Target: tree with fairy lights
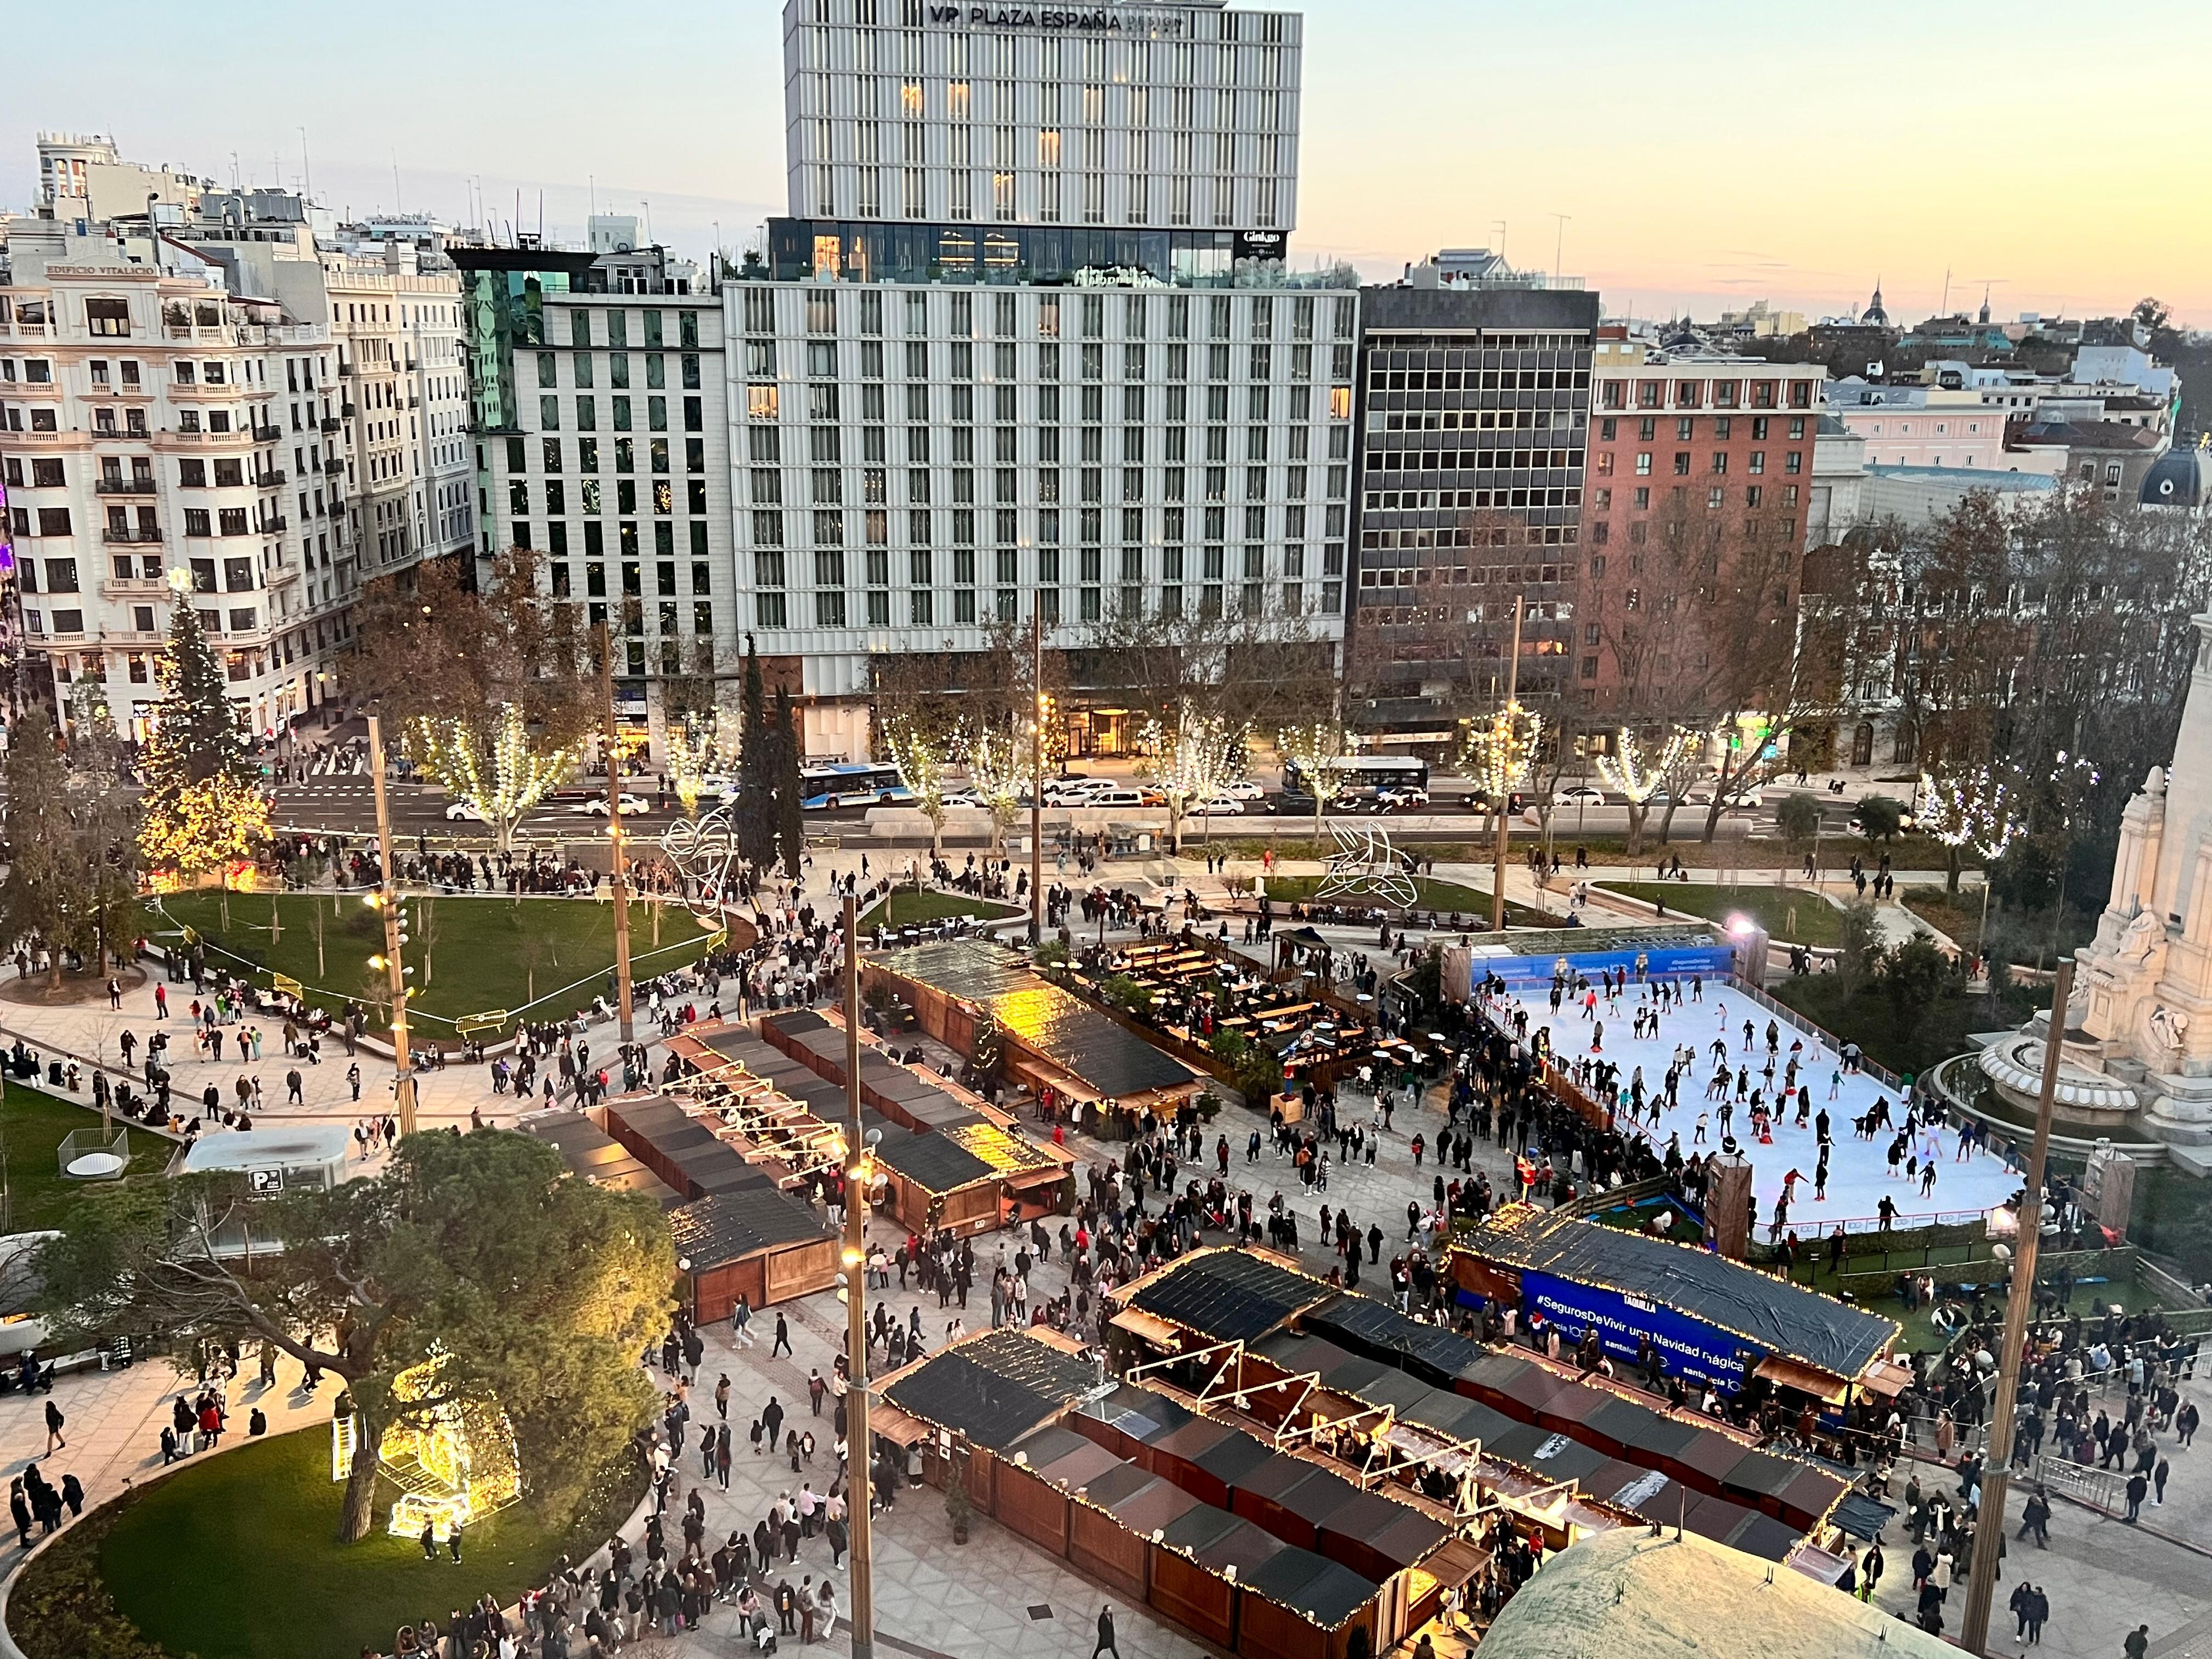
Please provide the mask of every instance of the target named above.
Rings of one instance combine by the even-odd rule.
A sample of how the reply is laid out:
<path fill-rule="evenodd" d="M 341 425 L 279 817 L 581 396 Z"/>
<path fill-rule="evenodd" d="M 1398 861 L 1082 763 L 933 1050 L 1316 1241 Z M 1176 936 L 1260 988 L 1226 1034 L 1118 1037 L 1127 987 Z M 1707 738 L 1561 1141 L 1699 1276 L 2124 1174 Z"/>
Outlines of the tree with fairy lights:
<path fill-rule="evenodd" d="M 2010 781 L 1998 769 L 1979 764 L 1940 779 L 1923 772 L 1921 781 L 1923 828 L 1947 850 L 1947 893 L 1956 896 L 1965 852 L 1972 848 L 1989 862 L 2002 855 L 2020 831 L 2013 813 Z"/>
<path fill-rule="evenodd" d="M 223 874 L 226 893 L 230 867 L 251 860 L 270 837 L 270 812 L 249 738 L 227 696 L 227 677 L 208 641 L 185 571 L 171 573 L 173 599 L 169 638 L 158 665 L 162 692 L 143 754 L 144 790 L 138 842 L 148 866 L 187 883 L 214 871 Z"/>
<path fill-rule="evenodd" d="M 1321 845 L 1322 823 L 1328 804 L 1344 794 L 1346 779 L 1335 763 L 1349 753 L 1353 745 L 1353 738 L 1340 720 L 1328 719 L 1283 728 L 1277 734 L 1277 747 L 1285 762 L 1286 772 L 1295 771 L 1298 783 L 1314 801 L 1314 837 L 1316 852 Z"/>
<path fill-rule="evenodd" d="M 913 715 L 899 715 L 884 723 L 881 732 L 884 746 L 916 808 L 923 812 L 932 826 L 932 860 L 941 856 L 943 830 L 948 810 L 945 799 L 949 790 L 946 771 L 948 756 L 963 748 L 957 726 L 949 735 L 938 733 Z"/>
<path fill-rule="evenodd" d="M 470 809 L 491 833 L 501 853 L 511 851 L 521 820 L 550 793 L 572 767 L 575 755 L 567 748 L 544 749 L 534 740 L 520 710 L 510 703 L 493 720 L 483 722 L 421 715 L 405 729 L 406 751 L 420 769 Z"/>
<path fill-rule="evenodd" d="M 1179 854 L 1182 820 L 1193 806 L 1212 799 L 1233 779 L 1242 776 L 1247 763 L 1249 726 L 1234 726 L 1218 713 L 1200 712 L 1187 696 L 1180 702 L 1172 729 L 1154 716 L 1142 730 L 1146 754 L 1138 772 L 1165 798 L 1170 850 Z"/>
<path fill-rule="evenodd" d="M 1703 745 L 1703 734 L 1678 725 L 1668 727 L 1663 737 L 1623 726 L 1618 732 L 1613 754 L 1598 756 L 1595 765 L 1607 786 L 1625 796 L 1628 813 L 1627 854 L 1632 859 L 1641 853 L 1650 804 L 1662 789 L 1679 790 L 1682 776 Z"/>
<path fill-rule="evenodd" d="M 1022 813 L 1031 780 L 1027 749 L 1012 732 L 981 726 L 968 742 L 963 759 L 971 792 L 991 817 L 994 853 L 1003 848 L 1005 834 Z"/>
<path fill-rule="evenodd" d="M 1541 747 L 1542 718 L 1516 700 L 1504 704 L 1489 717 L 1471 722 L 1463 732 L 1459 763 L 1462 770 L 1478 779 L 1494 813 L 1508 811 L 1511 794 L 1528 782 Z"/>
<path fill-rule="evenodd" d="M 726 773 L 738 763 L 743 749 L 740 720 L 734 711 L 718 707 L 710 710 L 686 713 L 668 725 L 664 742 L 669 779 L 685 817 L 696 818 L 708 779 Z"/>

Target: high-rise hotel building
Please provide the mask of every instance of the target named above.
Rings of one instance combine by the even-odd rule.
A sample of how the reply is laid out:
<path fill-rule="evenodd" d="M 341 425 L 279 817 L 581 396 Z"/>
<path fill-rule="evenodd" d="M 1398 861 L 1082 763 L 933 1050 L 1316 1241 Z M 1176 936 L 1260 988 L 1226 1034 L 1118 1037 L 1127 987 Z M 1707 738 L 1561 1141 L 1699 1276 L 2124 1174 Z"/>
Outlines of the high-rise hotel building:
<path fill-rule="evenodd" d="M 723 289 L 732 506 L 744 626 L 779 679 L 803 690 L 806 748 L 815 757 L 866 754 L 872 660 L 884 653 L 969 653 L 1041 611 L 1052 647 L 1076 653 L 1137 612 L 1169 628 L 1211 616 L 1329 643 L 1342 639 L 1358 294 L 1350 272 L 1301 276 L 1285 264 L 1295 219 L 1302 19 L 1206 3 L 1055 8 L 907 0 L 789 0 L 783 15 L 790 210 Z M 1085 708 L 1078 672 L 1077 744 L 1110 751 L 1127 737 L 1121 715 Z"/>

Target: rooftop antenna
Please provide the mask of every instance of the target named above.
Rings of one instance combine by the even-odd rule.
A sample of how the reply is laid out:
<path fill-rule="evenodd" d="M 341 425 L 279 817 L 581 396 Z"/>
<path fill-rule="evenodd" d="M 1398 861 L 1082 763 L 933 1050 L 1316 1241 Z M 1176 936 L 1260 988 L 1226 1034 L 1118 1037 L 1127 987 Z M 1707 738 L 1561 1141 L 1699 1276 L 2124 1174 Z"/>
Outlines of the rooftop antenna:
<path fill-rule="evenodd" d="M 1942 296 L 1939 309 L 1939 315 L 1949 315 L 1948 298 L 1951 278 L 1951 267 L 1947 264 L 1942 288 Z"/>
<path fill-rule="evenodd" d="M 304 125 L 298 127 L 301 141 L 302 163 L 302 197 L 312 197 L 312 173 L 309 155 L 307 130 Z"/>
<path fill-rule="evenodd" d="M 394 186 L 394 212 L 395 217 L 402 211 L 402 207 L 399 170 L 395 149 L 392 153 L 392 167 Z"/>
<path fill-rule="evenodd" d="M 1564 227 L 1572 216 L 1554 212 L 1552 216 L 1557 222 L 1557 232 L 1555 244 L 1554 288 L 1559 283 L 1563 269 Z"/>
<path fill-rule="evenodd" d="M 1499 259 L 1504 261 L 1506 233 L 1507 229 L 1507 222 L 1502 220 L 1493 222 L 1497 235 L 1498 245 L 1496 252 Z"/>
<path fill-rule="evenodd" d="M 544 203 L 543 187 L 538 191 L 538 233 L 540 244 L 543 246 L 544 230 Z"/>

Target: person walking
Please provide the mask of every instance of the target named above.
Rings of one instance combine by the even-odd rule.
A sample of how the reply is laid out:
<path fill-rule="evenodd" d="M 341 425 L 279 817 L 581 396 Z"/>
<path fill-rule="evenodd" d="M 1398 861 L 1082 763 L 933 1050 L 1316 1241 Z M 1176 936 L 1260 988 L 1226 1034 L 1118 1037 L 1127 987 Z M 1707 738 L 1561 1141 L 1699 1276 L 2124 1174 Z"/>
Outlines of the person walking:
<path fill-rule="evenodd" d="M 2048 1499 L 2042 1487 L 2039 1486 L 2032 1492 L 2023 1510 L 2022 1522 L 2016 1536 L 2024 1541 L 2033 1534 L 2040 1548 L 2047 1549 L 2049 1546 L 2047 1526 L 2051 1511 Z"/>
<path fill-rule="evenodd" d="M 58 1448 L 64 1447 L 68 1443 L 62 1432 L 65 1421 L 64 1415 L 50 1395 L 46 1403 L 44 1413 L 48 1438 L 46 1455 L 51 1456 Z"/>
<path fill-rule="evenodd" d="M 775 1338 L 771 1351 L 771 1360 L 780 1353 L 795 1357 L 790 1342 L 787 1322 L 784 1314 L 780 1310 L 776 1316 Z"/>
<path fill-rule="evenodd" d="M 1098 1659 L 1098 1654 L 1111 1652 L 1116 1659 L 1121 1659 L 1115 1642 L 1115 1626 L 1110 1605 L 1102 1605 L 1097 1621 L 1097 1639 L 1091 1659 Z M 2141 1656 L 2131 1654 L 2129 1659 L 2141 1659 Z"/>
<path fill-rule="evenodd" d="M 2137 1628 L 2128 1635 L 2124 1643 L 2124 1659 L 2145 1659 L 2149 1642 L 2148 1623 L 2139 1625 Z"/>

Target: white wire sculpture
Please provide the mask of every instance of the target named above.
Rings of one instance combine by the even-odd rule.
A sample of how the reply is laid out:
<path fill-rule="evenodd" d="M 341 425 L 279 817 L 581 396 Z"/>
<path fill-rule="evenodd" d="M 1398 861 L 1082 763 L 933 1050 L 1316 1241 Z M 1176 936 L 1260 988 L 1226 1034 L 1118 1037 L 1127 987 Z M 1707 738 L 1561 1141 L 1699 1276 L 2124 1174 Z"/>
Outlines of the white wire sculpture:
<path fill-rule="evenodd" d="M 734 896 L 739 857 L 737 827 L 730 808 L 717 807 L 695 819 L 679 818 L 659 839 L 658 848 L 682 878 L 682 898 L 693 917 L 703 926 L 718 928 L 723 925 L 722 905 Z"/>
<path fill-rule="evenodd" d="M 1419 891 L 1401 858 L 1394 848 L 1386 832 L 1370 824 L 1354 825 L 1335 821 L 1329 826 L 1340 849 L 1330 860 L 1315 896 L 1316 900 L 1341 896 L 1385 899 L 1402 908 L 1411 908 L 1418 900 Z"/>

